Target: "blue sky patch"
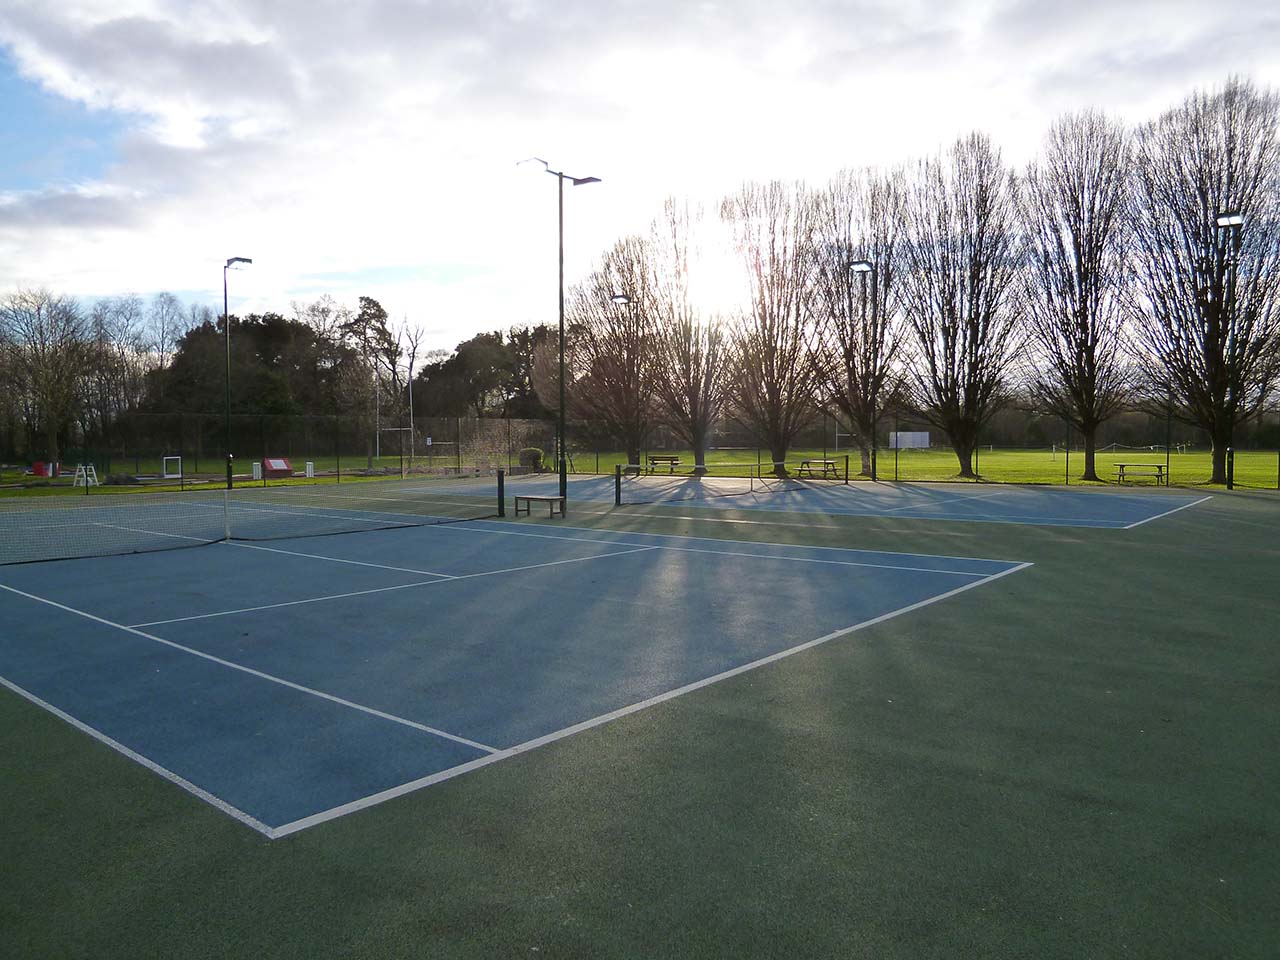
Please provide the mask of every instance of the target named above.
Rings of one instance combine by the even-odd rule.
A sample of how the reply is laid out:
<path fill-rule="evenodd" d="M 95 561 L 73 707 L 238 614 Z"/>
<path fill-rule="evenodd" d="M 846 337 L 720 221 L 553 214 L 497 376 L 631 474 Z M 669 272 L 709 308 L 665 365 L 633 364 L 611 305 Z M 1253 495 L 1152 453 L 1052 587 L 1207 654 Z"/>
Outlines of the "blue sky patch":
<path fill-rule="evenodd" d="M 117 114 L 88 108 L 44 91 L 37 84 L 21 77 L 9 57 L 0 56 L 0 191 L 31 191 L 54 187 L 64 187 L 101 178 L 116 157 L 116 145 L 125 128 L 124 118 Z"/>

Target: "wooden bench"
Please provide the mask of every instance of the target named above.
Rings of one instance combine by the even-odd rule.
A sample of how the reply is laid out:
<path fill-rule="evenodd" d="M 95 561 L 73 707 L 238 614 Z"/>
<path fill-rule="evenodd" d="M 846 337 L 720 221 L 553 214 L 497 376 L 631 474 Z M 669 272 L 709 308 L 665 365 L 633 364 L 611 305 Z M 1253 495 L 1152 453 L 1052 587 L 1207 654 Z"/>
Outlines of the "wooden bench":
<path fill-rule="evenodd" d="M 522 494 L 514 496 L 515 510 L 515 516 L 530 515 L 532 502 L 548 503 L 549 507 L 549 517 L 553 518 L 558 515 L 564 518 L 565 514 L 565 498 L 558 495 L 526 495 Z"/>
<path fill-rule="evenodd" d="M 1117 482 L 1123 483 L 1127 476 L 1154 476 L 1158 485 L 1162 483 L 1167 483 L 1164 464 L 1151 462 L 1139 462 L 1135 463 L 1114 463 L 1117 475 Z"/>
<path fill-rule="evenodd" d="M 835 460 L 811 459 L 802 459 L 796 476 L 807 476 L 811 478 L 818 476 L 823 478 L 839 476 Z"/>
<path fill-rule="evenodd" d="M 680 464 L 680 458 L 676 456 L 658 455 L 652 455 L 648 457 L 648 470 L 652 473 L 658 465 L 668 465 L 670 473 L 674 473 L 674 467 Z"/>

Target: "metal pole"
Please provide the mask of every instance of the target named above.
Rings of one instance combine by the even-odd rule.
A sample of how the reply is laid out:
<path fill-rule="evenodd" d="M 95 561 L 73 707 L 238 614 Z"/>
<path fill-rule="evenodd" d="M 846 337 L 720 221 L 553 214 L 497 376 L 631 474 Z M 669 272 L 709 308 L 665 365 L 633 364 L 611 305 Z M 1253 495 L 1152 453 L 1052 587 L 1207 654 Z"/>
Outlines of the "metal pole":
<path fill-rule="evenodd" d="M 232 479 L 233 475 L 231 445 L 231 390 L 230 386 L 231 366 L 230 335 L 230 322 L 228 304 L 227 277 L 228 264 L 224 265 L 224 312 L 225 368 L 224 449 L 226 464 L 226 489 L 230 490 L 233 485 Z"/>
<path fill-rule="evenodd" d="M 873 390 L 871 398 L 872 407 L 871 456 L 871 480 L 877 481 L 877 471 L 876 432 L 878 416 L 878 390 L 873 382 Z M 877 330 L 878 314 L 878 269 L 873 263 L 871 273 L 872 323 L 873 331 Z"/>
<path fill-rule="evenodd" d="M 1231 244 L 1231 255 L 1229 263 L 1227 307 L 1228 332 L 1228 341 L 1234 344 L 1235 340 L 1234 322 L 1235 312 L 1235 294 L 1240 242 L 1241 229 L 1239 225 L 1232 225 L 1229 229 L 1229 236 Z M 1234 424 L 1236 393 L 1233 375 L 1229 374 L 1228 389 L 1231 405 L 1227 423 L 1228 432 L 1226 489 L 1230 491 L 1234 489 Z"/>
<path fill-rule="evenodd" d="M 559 402 L 557 432 L 559 463 L 559 496 L 567 497 L 567 466 L 565 446 L 565 418 L 566 396 L 565 369 L 565 301 L 564 278 L 564 173 L 557 174 L 558 184 L 558 286 L 559 308 Z"/>

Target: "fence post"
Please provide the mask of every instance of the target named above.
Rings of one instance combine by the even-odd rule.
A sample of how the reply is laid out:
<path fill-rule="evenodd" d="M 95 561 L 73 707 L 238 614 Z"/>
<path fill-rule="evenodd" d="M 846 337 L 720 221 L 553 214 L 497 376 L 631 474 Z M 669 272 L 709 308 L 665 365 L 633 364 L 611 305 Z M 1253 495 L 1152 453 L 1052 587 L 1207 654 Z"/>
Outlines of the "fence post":
<path fill-rule="evenodd" d="M 340 419 L 336 414 L 334 417 L 334 433 L 336 464 L 336 482 L 340 485 L 341 479 L 341 452 Z"/>
<path fill-rule="evenodd" d="M 497 472 L 498 500 L 498 517 L 506 517 L 505 506 L 505 473 L 501 468 Z"/>
<path fill-rule="evenodd" d="M 622 506 L 622 473 L 623 465 L 619 463 L 615 465 L 615 506 Z"/>

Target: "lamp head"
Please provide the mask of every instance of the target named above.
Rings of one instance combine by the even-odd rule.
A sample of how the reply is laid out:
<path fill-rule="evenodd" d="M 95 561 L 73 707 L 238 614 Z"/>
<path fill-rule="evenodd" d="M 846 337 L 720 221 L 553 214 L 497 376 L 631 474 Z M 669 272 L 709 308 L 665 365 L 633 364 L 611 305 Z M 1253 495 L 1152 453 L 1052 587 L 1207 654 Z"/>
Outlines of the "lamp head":
<path fill-rule="evenodd" d="M 1223 228 L 1232 227 L 1239 227 L 1243 225 L 1245 221 L 1244 215 L 1237 211 L 1224 211 L 1217 216 L 1216 221 L 1216 225 Z"/>
<path fill-rule="evenodd" d="M 629 304 L 631 301 L 630 297 L 626 294 L 622 293 L 617 293 L 611 296 L 611 301 L 615 304 L 622 305 Z"/>
<path fill-rule="evenodd" d="M 574 186 L 582 185 L 601 182 L 600 178 L 592 176 L 580 178 L 570 178 Z"/>
<path fill-rule="evenodd" d="M 241 257 L 231 257 L 226 262 L 226 267 L 230 267 L 236 263 L 240 263 L 251 264 L 253 259 Z"/>
<path fill-rule="evenodd" d="M 853 262 L 850 266 L 851 271 L 857 273 L 872 273 L 875 269 L 874 265 L 869 260 L 859 260 Z"/>

